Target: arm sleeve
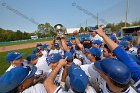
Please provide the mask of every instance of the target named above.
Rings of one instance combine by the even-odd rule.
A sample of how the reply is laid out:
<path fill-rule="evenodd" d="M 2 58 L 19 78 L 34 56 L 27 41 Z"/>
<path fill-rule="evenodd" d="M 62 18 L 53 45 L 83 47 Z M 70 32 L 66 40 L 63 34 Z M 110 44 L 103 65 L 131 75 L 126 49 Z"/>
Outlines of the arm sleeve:
<path fill-rule="evenodd" d="M 32 52 L 32 54 L 36 54 L 36 50 L 35 48 Z"/>
<path fill-rule="evenodd" d="M 114 55 L 118 58 L 117 59 L 124 63 L 130 70 L 131 72 L 131 76 L 132 78 L 135 82 L 139 80 L 140 78 L 140 66 L 127 54 L 125 50 L 124 50 L 119 46 L 113 50 Z"/>

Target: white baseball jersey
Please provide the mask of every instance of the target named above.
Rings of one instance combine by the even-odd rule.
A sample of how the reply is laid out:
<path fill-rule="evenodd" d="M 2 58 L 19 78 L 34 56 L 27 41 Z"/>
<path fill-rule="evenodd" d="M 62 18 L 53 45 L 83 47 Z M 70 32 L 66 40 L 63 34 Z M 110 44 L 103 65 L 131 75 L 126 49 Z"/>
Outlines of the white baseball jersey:
<path fill-rule="evenodd" d="M 136 89 L 138 92 L 139 93 L 140 93 L 140 80 L 138 81 L 133 85 Z"/>
<path fill-rule="evenodd" d="M 109 89 L 108 87 L 107 89 L 107 84 L 105 80 L 101 77 L 97 71 L 93 69 L 93 65 L 92 64 L 89 64 L 80 66 L 81 67 L 83 71 L 86 71 L 84 72 L 88 75 L 86 76 L 89 76 L 89 81 L 91 85 L 94 84 L 98 85 L 99 87 L 99 93 L 112 93 Z M 131 87 L 128 88 L 128 89 L 121 93 L 138 93 Z"/>
<path fill-rule="evenodd" d="M 39 83 L 35 85 L 30 87 L 27 89 L 26 89 L 22 92 L 20 93 L 47 93 L 47 92 L 43 84 Z"/>
<path fill-rule="evenodd" d="M 56 53 L 60 53 L 63 57 L 64 54 L 64 51 L 60 49 L 59 50 L 55 49 L 56 50 L 50 50 L 49 55 Z"/>
<path fill-rule="evenodd" d="M 45 50 L 43 51 L 42 52 L 43 55 L 41 56 L 47 57 L 49 53 L 47 53 L 49 52 Z"/>
<path fill-rule="evenodd" d="M 84 59 L 83 60 L 83 64 L 90 64 L 91 63 L 90 60 L 88 60 L 86 56 L 83 54 L 81 50 L 75 50 L 75 53 L 82 55 Z"/>
<path fill-rule="evenodd" d="M 54 93 L 69 93 L 65 91 L 61 88 L 61 87 L 60 85 L 59 88 L 58 86 Z"/>
<path fill-rule="evenodd" d="M 101 37 L 97 34 L 95 37 L 91 36 L 90 35 L 90 40 L 93 41 L 98 40 L 103 41 L 103 38 Z"/>
<path fill-rule="evenodd" d="M 34 74 L 38 75 L 42 74 L 42 72 L 45 74 L 49 73 L 49 71 L 50 67 L 48 65 L 46 61 L 46 57 L 45 56 L 41 56 L 43 57 L 38 58 L 38 61 L 36 65 L 37 69 L 36 73 Z"/>
<path fill-rule="evenodd" d="M 57 75 L 54 82 L 57 86 L 59 86 L 61 81 L 63 70 L 63 68 L 62 68 Z M 51 74 L 52 69 L 50 69 L 48 74 L 48 76 L 50 72 Z"/>
<path fill-rule="evenodd" d="M 12 70 L 10 69 L 17 67 L 12 65 L 6 70 L 6 72 Z"/>
<path fill-rule="evenodd" d="M 136 55 L 137 54 L 137 50 L 139 50 L 135 47 L 133 47 L 129 49 L 129 52 L 132 54 Z"/>
<path fill-rule="evenodd" d="M 63 90 L 61 87 L 60 85 L 59 88 L 58 86 L 54 93 L 76 93 L 71 90 L 73 89 L 69 89 L 68 92 Z M 86 91 L 85 89 L 85 93 L 96 93 L 95 89 L 90 86 L 87 86 Z"/>

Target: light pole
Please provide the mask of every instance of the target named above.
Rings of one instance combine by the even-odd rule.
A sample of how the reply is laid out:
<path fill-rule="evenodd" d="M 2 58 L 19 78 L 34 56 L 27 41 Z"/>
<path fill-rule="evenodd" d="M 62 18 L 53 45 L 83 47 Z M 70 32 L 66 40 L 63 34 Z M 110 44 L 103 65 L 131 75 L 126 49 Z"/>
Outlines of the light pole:
<path fill-rule="evenodd" d="M 127 23 L 128 13 L 128 5 L 129 1 L 127 0 L 126 1 L 126 9 L 125 22 L 125 27 L 127 27 Z"/>

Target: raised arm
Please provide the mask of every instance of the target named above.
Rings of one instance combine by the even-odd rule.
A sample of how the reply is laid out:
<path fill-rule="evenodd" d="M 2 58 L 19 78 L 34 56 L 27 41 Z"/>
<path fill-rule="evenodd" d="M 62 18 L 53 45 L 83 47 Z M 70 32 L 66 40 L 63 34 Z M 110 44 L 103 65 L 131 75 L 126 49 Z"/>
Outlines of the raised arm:
<path fill-rule="evenodd" d="M 69 52 L 70 50 L 66 44 L 65 38 L 64 37 L 66 36 L 62 35 L 61 38 L 61 43 L 64 50 L 64 51 Z"/>
<path fill-rule="evenodd" d="M 49 75 L 45 81 L 44 84 L 44 86 L 47 91 L 47 93 L 54 93 L 57 88 L 57 87 L 54 83 L 54 81 L 57 75 L 60 70 L 66 63 L 66 59 L 61 59 L 59 62 L 59 63 L 56 67 Z"/>
<path fill-rule="evenodd" d="M 75 39 L 76 43 L 81 50 L 83 51 L 84 50 L 84 46 L 80 43 L 80 41 L 78 37 L 76 37 L 78 33 L 78 31 L 74 31 L 73 34 L 76 38 Z"/>
<path fill-rule="evenodd" d="M 127 54 L 125 50 L 124 51 L 121 47 L 117 46 L 119 45 L 117 44 L 110 39 L 103 31 L 102 28 L 100 28 L 97 30 L 95 31 L 102 37 L 103 37 L 104 40 L 108 46 L 110 50 L 112 50 L 114 55 L 118 58 L 117 59 L 124 63 L 131 71 L 132 72 L 131 75 L 132 78 L 135 82 L 139 80 L 140 78 L 140 66 Z"/>
<path fill-rule="evenodd" d="M 118 44 L 117 44 L 113 41 L 104 33 L 102 28 L 100 28 L 95 31 L 99 34 L 98 35 L 102 37 L 111 51 L 113 51 L 117 46 L 118 48 Z"/>

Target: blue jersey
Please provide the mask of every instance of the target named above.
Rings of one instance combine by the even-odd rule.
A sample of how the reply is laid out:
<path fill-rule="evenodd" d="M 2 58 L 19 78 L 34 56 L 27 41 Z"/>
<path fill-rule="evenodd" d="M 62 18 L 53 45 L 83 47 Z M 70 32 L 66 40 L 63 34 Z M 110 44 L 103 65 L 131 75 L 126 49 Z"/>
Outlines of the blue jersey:
<path fill-rule="evenodd" d="M 38 49 L 34 49 L 32 52 L 32 54 L 36 54 L 38 51 Z"/>
<path fill-rule="evenodd" d="M 32 54 L 35 54 L 41 51 L 42 50 L 40 50 L 36 48 L 36 50 L 35 48 L 32 52 Z"/>

